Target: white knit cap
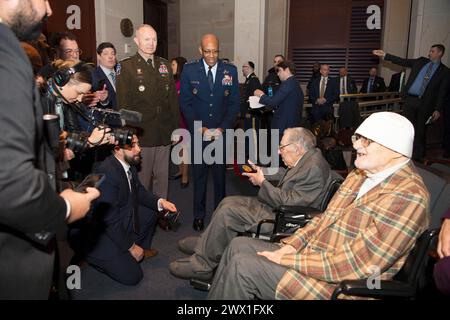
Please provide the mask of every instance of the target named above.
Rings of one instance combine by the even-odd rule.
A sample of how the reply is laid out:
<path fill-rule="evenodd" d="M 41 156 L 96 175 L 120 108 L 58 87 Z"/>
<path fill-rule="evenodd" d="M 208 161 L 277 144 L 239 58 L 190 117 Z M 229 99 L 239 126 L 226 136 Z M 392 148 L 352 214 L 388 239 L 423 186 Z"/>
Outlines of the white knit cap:
<path fill-rule="evenodd" d="M 413 148 L 414 134 L 414 128 L 411 122 L 403 116 L 392 112 L 378 112 L 371 115 L 358 127 L 355 133 L 365 137 L 378 143 L 409 158 L 411 158 Z"/>

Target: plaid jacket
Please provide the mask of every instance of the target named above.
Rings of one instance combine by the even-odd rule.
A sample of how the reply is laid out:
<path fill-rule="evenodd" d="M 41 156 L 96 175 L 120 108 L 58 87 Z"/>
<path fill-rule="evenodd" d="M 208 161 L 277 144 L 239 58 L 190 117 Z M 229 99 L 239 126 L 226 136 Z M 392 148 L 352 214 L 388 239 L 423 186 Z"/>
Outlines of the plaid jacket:
<path fill-rule="evenodd" d="M 306 226 L 298 231 L 291 237 L 283 239 L 283 243 L 291 245 L 297 249 L 297 253 L 283 256 L 281 264 L 289 268 L 277 286 L 276 299 L 329 299 L 340 281 L 348 279 L 364 279 L 373 275 L 374 266 L 379 268 L 381 280 L 391 279 L 401 268 L 419 235 L 428 227 L 429 215 L 429 194 L 413 163 L 410 162 L 376 186 L 356 201 L 358 192 L 365 178 L 361 171 L 356 170 L 351 173 L 333 198 L 324 214 L 314 219 Z"/>

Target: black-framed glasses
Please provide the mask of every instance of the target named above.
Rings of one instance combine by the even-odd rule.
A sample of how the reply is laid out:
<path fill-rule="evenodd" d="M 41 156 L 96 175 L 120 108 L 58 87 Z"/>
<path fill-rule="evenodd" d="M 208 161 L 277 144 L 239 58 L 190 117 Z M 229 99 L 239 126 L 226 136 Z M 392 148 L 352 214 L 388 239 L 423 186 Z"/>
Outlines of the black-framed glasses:
<path fill-rule="evenodd" d="M 365 137 L 358 134 L 355 134 L 351 136 L 351 139 L 352 143 L 356 143 L 356 141 L 361 140 L 361 144 L 363 147 L 367 147 L 374 141 L 369 139 L 368 139 Z"/>

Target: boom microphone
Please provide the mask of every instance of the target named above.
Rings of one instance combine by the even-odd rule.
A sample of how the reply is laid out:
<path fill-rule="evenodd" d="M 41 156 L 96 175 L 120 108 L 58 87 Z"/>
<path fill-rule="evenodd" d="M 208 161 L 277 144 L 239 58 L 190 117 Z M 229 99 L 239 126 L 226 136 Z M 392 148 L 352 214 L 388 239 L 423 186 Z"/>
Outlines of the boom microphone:
<path fill-rule="evenodd" d="M 119 111 L 121 119 L 125 120 L 127 122 L 131 122 L 138 123 L 142 122 L 142 113 L 139 112 L 126 109 L 120 109 Z"/>

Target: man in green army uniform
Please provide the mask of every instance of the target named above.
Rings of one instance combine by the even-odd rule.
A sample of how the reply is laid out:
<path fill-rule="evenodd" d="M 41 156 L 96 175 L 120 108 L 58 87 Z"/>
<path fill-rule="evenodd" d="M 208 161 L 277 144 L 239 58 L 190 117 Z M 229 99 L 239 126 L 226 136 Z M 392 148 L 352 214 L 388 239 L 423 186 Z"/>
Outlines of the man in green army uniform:
<path fill-rule="evenodd" d="M 117 69 L 117 80 L 116 84 L 118 107 L 134 110 L 142 113 L 143 119 L 140 126 L 143 130 L 142 136 L 139 138 L 142 149 L 142 163 L 139 178 L 146 189 L 163 198 L 167 198 L 168 188 L 169 157 L 170 153 L 172 132 L 179 127 L 179 118 L 178 97 L 169 61 L 154 54 L 157 47 L 157 32 L 150 26 L 144 24 L 137 29 L 134 40 L 138 47 L 138 52 L 133 56 L 122 60 Z"/>

